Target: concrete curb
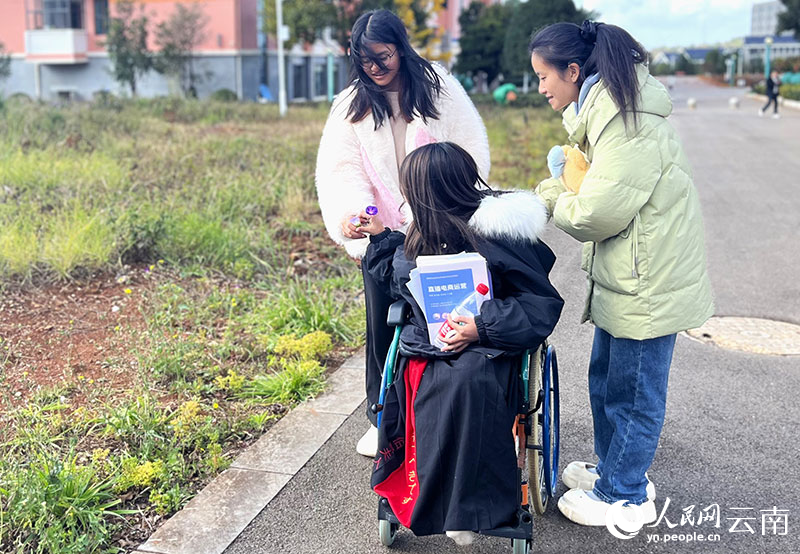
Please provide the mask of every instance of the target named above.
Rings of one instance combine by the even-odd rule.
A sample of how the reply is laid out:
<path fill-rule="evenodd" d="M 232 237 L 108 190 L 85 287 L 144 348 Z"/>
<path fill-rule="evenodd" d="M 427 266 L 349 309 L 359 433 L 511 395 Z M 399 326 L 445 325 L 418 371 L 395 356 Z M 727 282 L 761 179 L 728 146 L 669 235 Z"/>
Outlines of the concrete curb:
<path fill-rule="evenodd" d="M 326 392 L 315 399 L 300 404 L 287 414 L 256 442 L 239 455 L 232 465 L 204 488 L 180 511 L 174 515 L 132 554 L 221 554 L 306 463 L 365 399 L 364 380 L 364 352 L 347 359 L 328 379 Z"/>
<path fill-rule="evenodd" d="M 786 99 L 780 95 L 779 100 L 779 104 L 783 107 L 795 109 L 800 109 L 800 101 L 796 100 Z M 766 101 L 767 97 L 768 96 L 751 92 L 746 94 L 746 97 L 763 101 Z"/>

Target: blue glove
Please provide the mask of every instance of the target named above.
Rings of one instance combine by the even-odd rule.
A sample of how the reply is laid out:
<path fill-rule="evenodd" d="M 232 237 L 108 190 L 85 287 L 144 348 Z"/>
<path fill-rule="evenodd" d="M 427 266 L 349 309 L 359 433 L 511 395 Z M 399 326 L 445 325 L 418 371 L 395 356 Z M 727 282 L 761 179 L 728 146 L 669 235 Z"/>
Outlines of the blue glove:
<path fill-rule="evenodd" d="M 547 162 L 552 178 L 559 178 L 563 173 L 566 161 L 563 149 L 560 145 L 552 147 L 547 156 Z"/>

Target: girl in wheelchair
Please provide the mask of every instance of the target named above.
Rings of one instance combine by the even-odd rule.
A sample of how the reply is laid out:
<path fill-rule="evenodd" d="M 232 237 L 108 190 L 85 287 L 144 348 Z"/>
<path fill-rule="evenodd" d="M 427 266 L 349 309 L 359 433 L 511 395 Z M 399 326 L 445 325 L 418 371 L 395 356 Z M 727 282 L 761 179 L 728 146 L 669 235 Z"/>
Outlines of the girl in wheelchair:
<path fill-rule="evenodd" d="M 385 396 L 377 453 L 371 483 L 376 492 L 387 499 L 397 519 L 417 535 L 445 533 L 460 544 L 470 543 L 474 532 L 491 530 L 509 524 L 516 515 L 519 485 L 512 428 L 520 404 L 519 353 L 526 349 L 535 349 L 553 332 L 564 302 L 547 278 L 556 256 L 540 239 L 547 217 L 544 205 L 534 193 L 493 191 L 481 179 L 475 162 L 467 152 L 454 143 L 442 142 L 419 147 L 407 156 L 400 169 L 400 188 L 414 218 L 406 234 L 385 228 L 378 217 L 362 213 L 360 230 L 370 235 L 370 243 L 363 261 L 372 277 L 395 297 L 407 300 L 412 311 L 400 337 L 400 355 L 395 371 L 395 377 Z M 475 318 L 459 317 L 450 323 L 454 329 L 441 350 L 429 343 L 425 317 L 405 285 L 418 255 L 455 254 L 464 251 L 479 252 L 487 261 L 494 297 L 484 302 Z"/>

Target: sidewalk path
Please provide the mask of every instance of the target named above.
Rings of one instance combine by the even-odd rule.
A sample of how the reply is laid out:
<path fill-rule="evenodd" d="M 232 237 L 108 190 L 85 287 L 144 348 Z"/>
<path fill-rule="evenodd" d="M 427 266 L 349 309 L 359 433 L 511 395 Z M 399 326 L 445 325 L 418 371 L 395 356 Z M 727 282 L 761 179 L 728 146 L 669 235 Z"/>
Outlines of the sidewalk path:
<path fill-rule="evenodd" d="M 800 553 L 800 465 L 797 458 L 800 438 L 800 358 L 762 356 L 723 350 L 694 341 L 683 335 L 678 338 L 672 370 L 667 415 L 661 445 L 649 475 L 658 489 L 657 508 L 661 510 L 667 497 L 671 500 L 666 514 L 674 529 L 664 522 L 623 543 L 601 528 L 584 528 L 568 522 L 553 505 L 545 516 L 536 519 L 534 552 L 553 553 L 679 552 L 770 553 Z M 758 102 L 744 98 L 743 91 L 710 87 L 690 78 L 678 80 L 674 93 L 676 108 L 671 120 L 679 132 L 691 161 L 704 210 L 710 268 L 718 314 L 773 318 L 800 324 L 800 248 L 798 244 L 800 200 L 800 112 L 785 109 L 780 120 L 757 117 Z M 359 408 L 232 544 L 225 554 L 377 553 L 388 552 L 378 542 L 375 495 L 368 489 L 371 461 L 355 454 L 354 446 L 367 424 Z M 562 467 L 571 460 L 593 458 L 586 377 L 592 327 L 578 325 L 585 283 L 579 268 L 579 245 L 553 228 L 546 239 L 559 257 L 552 279 L 568 303 L 552 340 L 560 354 L 562 411 Z M 401 530 L 391 551 L 420 553 L 467 552 L 471 554 L 511 552 L 509 541 L 481 536 L 472 548 L 460 549 L 444 537 L 418 537 Z M 720 507 L 720 527 L 680 525 L 682 511 L 692 505 L 695 515 L 713 503 Z M 762 510 L 788 510 L 788 536 L 762 535 Z M 668 534 L 718 533 L 719 542 L 649 543 L 646 533 Z M 728 108 L 728 98 L 735 94 L 742 98 L 739 110 Z M 686 98 L 697 98 L 697 110 L 687 109 Z M 735 525 L 745 532 L 729 532 L 737 517 L 744 520 Z"/>

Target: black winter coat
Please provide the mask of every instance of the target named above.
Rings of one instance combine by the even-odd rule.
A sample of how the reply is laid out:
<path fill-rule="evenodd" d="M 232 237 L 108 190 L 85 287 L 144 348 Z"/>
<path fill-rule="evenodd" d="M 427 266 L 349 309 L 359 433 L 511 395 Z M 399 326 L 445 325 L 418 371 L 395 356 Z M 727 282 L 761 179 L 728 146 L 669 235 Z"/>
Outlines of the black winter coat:
<path fill-rule="evenodd" d="M 372 485 L 380 495 L 386 496 L 395 512 L 403 512 L 402 522 L 418 535 L 435 534 L 450 530 L 490 530 L 510 523 L 516 514 L 518 485 L 512 426 L 520 405 L 519 352 L 536 348 L 552 333 L 561 313 L 563 301 L 547 277 L 555 261 L 555 254 L 537 238 L 547 218 L 539 198 L 530 193 L 517 192 L 484 199 L 469 224 L 479 235 L 478 252 L 486 259 L 492 280 L 493 298 L 485 301 L 475 319 L 480 340 L 460 353 L 443 352 L 429 343 L 424 315 L 406 287 L 414 261 L 406 258 L 403 251 L 404 234 L 387 230 L 372 238 L 363 261 L 371 275 L 397 298 L 404 298 L 412 307 L 412 313 L 401 334 L 401 361 L 385 399 Z M 416 490 L 417 497 L 406 496 L 407 490 Z M 409 379 L 409 367 L 417 373 Z M 419 379 L 419 367 L 425 368 Z"/>

